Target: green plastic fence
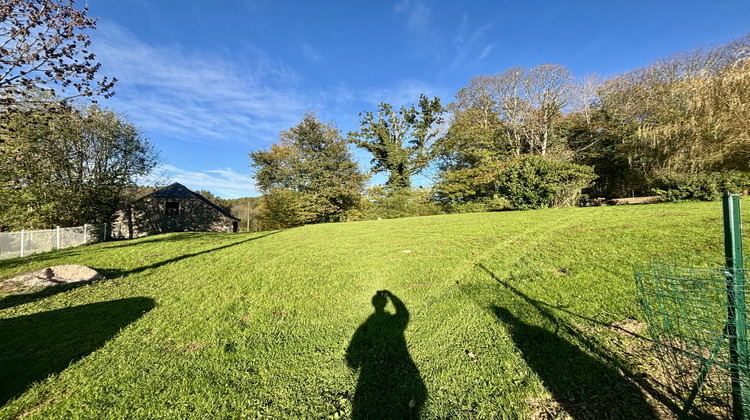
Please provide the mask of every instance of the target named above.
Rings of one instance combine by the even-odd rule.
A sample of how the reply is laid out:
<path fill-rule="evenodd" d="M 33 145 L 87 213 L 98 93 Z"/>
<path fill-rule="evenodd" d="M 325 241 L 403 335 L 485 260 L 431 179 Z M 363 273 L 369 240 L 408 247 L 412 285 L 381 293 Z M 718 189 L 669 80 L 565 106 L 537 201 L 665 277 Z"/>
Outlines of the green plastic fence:
<path fill-rule="evenodd" d="M 726 194 L 724 198 L 725 256 L 712 258 L 679 258 L 636 265 L 634 269 L 638 295 L 655 347 L 675 395 L 682 403 L 681 417 L 750 419 L 750 369 L 748 365 L 748 328 L 746 314 L 746 292 L 745 283 L 748 273 L 743 266 L 739 201 L 739 196 Z"/>

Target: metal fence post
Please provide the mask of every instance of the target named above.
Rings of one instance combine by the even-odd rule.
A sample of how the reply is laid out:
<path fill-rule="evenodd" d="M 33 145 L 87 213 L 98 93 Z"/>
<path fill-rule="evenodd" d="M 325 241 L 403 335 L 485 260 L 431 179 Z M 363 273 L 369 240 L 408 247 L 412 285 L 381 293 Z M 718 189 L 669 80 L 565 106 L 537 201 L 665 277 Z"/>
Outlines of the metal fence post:
<path fill-rule="evenodd" d="M 107 224 L 106 221 L 103 225 L 103 229 L 104 233 L 103 237 L 103 241 L 106 241 L 107 239 Z"/>
<path fill-rule="evenodd" d="M 20 252 L 20 256 L 23 257 L 24 257 L 24 243 L 25 239 L 24 234 L 24 229 L 22 229 L 21 232 Z"/>
<path fill-rule="evenodd" d="M 733 415 L 734 419 L 747 419 L 750 415 L 748 408 L 745 403 L 750 395 L 750 372 L 748 350 L 747 323 L 745 301 L 745 285 L 743 261 L 742 238 L 739 195 L 727 193 L 723 197 L 725 252 L 727 277 L 728 319 L 727 323 L 731 366 L 732 397 Z"/>
<path fill-rule="evenodd" d="M 60 248 L 60 237 L 61 231 L 60 233 L 60 228 L 58 225 L 56 228 L 56 234 L 57 238 L 56 245 L 56 249 L 59 250 Z"/>
<path fill-rule="evenodd" d="M 83 239 L 82 244 L 85 244 L 87 241 L 87 224 L 84 224 L 83 229 L 84 227 L 83 235 Z"/>

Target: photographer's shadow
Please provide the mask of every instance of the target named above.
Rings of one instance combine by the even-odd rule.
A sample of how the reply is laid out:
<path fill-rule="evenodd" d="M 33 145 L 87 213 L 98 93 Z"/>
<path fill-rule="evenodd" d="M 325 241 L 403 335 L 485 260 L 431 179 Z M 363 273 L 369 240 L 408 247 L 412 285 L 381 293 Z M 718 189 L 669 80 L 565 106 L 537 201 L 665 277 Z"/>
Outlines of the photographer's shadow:
<path fill-rule="evenodd" d="M 402 301 L 387 291 L 379 291 L 373 296 L 372 301 L 375 311 L 356 331 L 347 350 L 346 361 L 351 368 L 359 370 L 359 378 L 353 401 L 352 419 L 417 418 L 427 395 L 427 391 L 417 368 L 408 352 L 404 332 L 409 320 L 409 313 Z M 394 315 L 384 311 L 389 298 L 395 309 Z"/>

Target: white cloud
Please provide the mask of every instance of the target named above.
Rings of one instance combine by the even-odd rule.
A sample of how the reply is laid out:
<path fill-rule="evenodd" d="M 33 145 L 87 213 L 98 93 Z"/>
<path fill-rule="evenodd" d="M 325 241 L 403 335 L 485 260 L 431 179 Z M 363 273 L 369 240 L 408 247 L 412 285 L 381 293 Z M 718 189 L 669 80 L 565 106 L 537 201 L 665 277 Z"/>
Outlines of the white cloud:
<path fill-rule="evenodd" d="M 102 65 L 102 73 L 119 78 L 115 88 L 117 94 L 106 103 L 127 113 L 133 121 L 148 132 L 156 131 L 187 140 L 219 140 L 249 142 L 256 140 L 273 140 L 280 130 L 297 120 L 306 107 L 304 98 L 295 87 L 297 76 L 294 71 L 258 50 L 252 51 L 252 57 L 239 61 L 218 54 L 187 50 L 177 46 L 168 47 L 151 45 L 140 41 L 130 32 L 115 24 L 100 20 L 92 48 Z"/>
<path fill-rule="evenodd" d="M 407 13 L 407 28 L 412 31 L 419 33 L 423 33 L 429 30 L 430 24 L 430 18 L 431 8 L 421 1 L 413 1 L 405 0 L 393 6 L 396 13 Z"/>
<path fill-rule="evenodd" d="M 199 190 L 207 190 L 214 194 L 223 198 L 235 198 L 259 195 L 255 187 L 254 180 L 250 174 L 237 173 L 230 168 L 206 170 L 202 171 L 190 171 L 178 168 L 169 164 L 165 164 L 156 169 L 153 173 L 156 174 L 150 178 L 142 180 L 142 184 L 152 185 L 159 181 L 160 184 L 177 182 L 194 191 Z"/>
<path fill-rule="evenodd" d="M 489 55 L 497 43 L 482 43 L 482 40 L 492 28 L 492 24 L 487 24 L 477 28 L 470 24 L 469 19 L 467 15 L 463 15 L 458 29 L 453 37 L 452 41 L 454 53 L 451 61 L 446 70 L 451 70 L 468 64 L 472 65 L 480 62 Z"/>
<path fill-rule="evenodd" d="M 489 55 L 492 50 L 496 44 L 497 43 L 492 43 L 487 45 L 482 49 L 482 50 L 479 56 L 476 60 L 476 62 L 479 62 Z"/>

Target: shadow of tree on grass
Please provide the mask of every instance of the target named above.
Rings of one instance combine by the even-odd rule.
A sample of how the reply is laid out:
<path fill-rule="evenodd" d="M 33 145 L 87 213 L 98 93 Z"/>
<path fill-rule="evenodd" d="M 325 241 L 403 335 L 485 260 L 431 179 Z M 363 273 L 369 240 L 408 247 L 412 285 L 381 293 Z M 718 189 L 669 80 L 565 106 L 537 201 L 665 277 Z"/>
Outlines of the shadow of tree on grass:
<path fill-rule="evenodd" d="M 628 418 L 649 419 L 658 417 L 641 392 L 635 385 L 621 376 L 617 370 L 591 355 L 583 351 L 577 346 L 560 335 L 545 328 L 523 322 L 504 308 L 492 306 L 493 313 L 508 327 L 514 342 L 528 365 L 541 379 L 554 398 L 573 419 Z"/>
<path fill-rule="evenodd" d="M 215 247 L 188 254 L 179 255 L 179 256 L 129 270 L 93 268 L 104 276 L 104 280 L 117 278 L 128 275 L 139 273 L 149 269 L 154 269 L 192 257 L 211 252 L 225 249 L 256 240 L 281 232 L 282 231 L 272 231 L 265 234 Z M 71 290 L 92 283 L 90 282 L 81 282 L 69 284 L 47 287 L 41 290 L 31 293 L 0 296 L 0 310 L 40 300 L 55 294 Z M 165 235 L 160 241 L 178 240 L 187 237 L 201 236 L 199 233 L 186 233 L 182 234 L 169 236 Z M 101 279 L 94 282 L 103 281 Z"/>
<path fill-rule="evenodd" d="M 396 419 L 419 418 L 419 413 L 428 393 L 419 372 L 409 353 L 404 336 L 404 331 L 409 321 L 409 313 L 402 301 L 387 291 L 378 291 L 371 300 L 376 311 L 355 331 L 346 354 L 346 360 L 349 366 L 359 370 L 359 378 L 353 401 L 352 419 Z M 389 298 L 396 310 L 395 314 L 390 314 L 384 310 Z"/>
<path fill-rule="evenodd" d="M 655 389 L 645 380 L 630 370 L 625 362 L 615 355 L 607 352 L 573 325 L 556 315 L 553 311 L 559 311 L 592 322 L 596 321 L 532 298 L 496 276 L 492 271 L 479 263 L 478 267 L 484 270 L 523 305 L 528 305 L 553 327 L 554 331 L 525 322 L 505 308 L 494 305 L 490 308 L 500 321 L 508 326 L 513 340 L 529 367 L 534 370 L 564 410 L 575 419 L 628 418 L 660 418 L 659 414 L 647 401 L 643 390 L 674 413 L 679 412 L 679 408 L 671 399 Z"/>
<path fill-rule="evenodd" d="M 91 284 L 93 282 L 90 281 L 86 282 L 81 282 L 51 286 L 45 287 L 31 293 L 13 294 L 0 297 L 0 310 L 9 308 L 20 305 L 37 301 L 56 294 L 72 290 L 87 284 Z"/>
<path fill-rule="evenodd" d="M 0 405 L 21 394 L 32 384 L 65 369 L 72 363 L 86 356 L 101 347 L 124 327 L 135 321 L 155 306 L 154 299 L 143 297 L 128 298 L 77 306 L 7 319 L 0 319 Z"/>
<path fill-rule="evenodd" d="M 268 236 L 276 234 L 282 231 L 271 231 L 271 232 L 258 236 L 234 242 L 224 245 L 174 257 L 166 260 L 161 261 L 129 270 L 107 269 L 98 269 L 98 271 L 103 274 L 105 278 L 110 279 L 138 273 L 151 269 L 156 269 L 166 265 L 180 261 L 185 259 L 212 252 L 225 249 L 253 241 L 262 239 Z"/>

